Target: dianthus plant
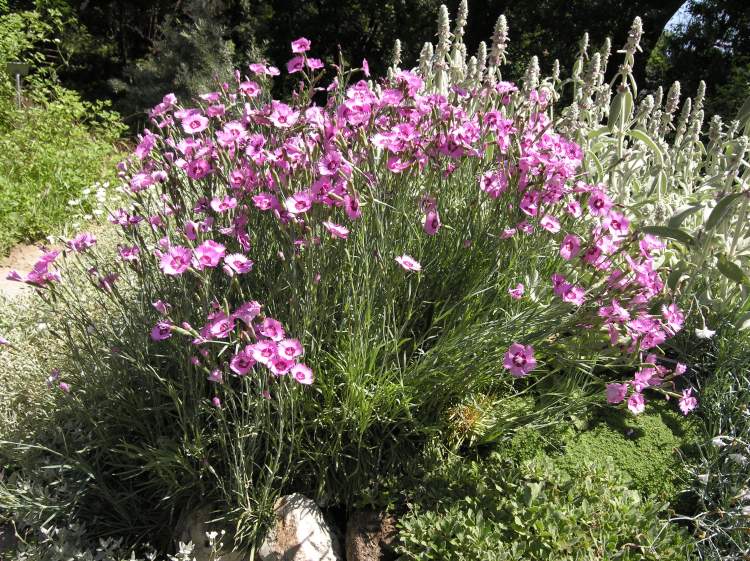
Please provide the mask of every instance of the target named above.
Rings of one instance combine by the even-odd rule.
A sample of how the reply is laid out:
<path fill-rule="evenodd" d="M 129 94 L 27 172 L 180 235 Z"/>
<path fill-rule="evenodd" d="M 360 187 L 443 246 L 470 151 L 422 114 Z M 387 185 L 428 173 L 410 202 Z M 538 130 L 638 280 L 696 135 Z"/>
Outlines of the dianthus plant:
<path fill-rule="evenodd" d="M 83 315 L 91 348 L 109 354 L 124 372 L 134 368 L 160 380 L 179 379 L 174 401 L 192 403 L 207 416 L 245 416 L 238 394 L 271 402 L 284 392 L 303 402 L 307 437 L 322 423 L 326 407 L 358 407 L 358 415 L 341 415 L 338 424 L 359 426 L 365 408 L 370 419 L 392 419 L 396 393 L 410 416 L 415 409 L 428 416 L 469 390 L 534 383 L 534 379 L 583 371 L 599 381 L 611 403 L 627 402 L 635 414 L 644 408 L 646 391 L 683 399 L 687 411 L 695 406 L 695 397 L 677 392 L 676 379 L 685 369 L 662 356 L 658 348 L 683 325 L 683 315 L 665 291 L 657 266 L 664 245 L 654 237 L 633 232 L 625 209 L 614 203 L 606 184 L 591 184 L 581 170 L 582 148 L 553 129 L 546 93 L 533 85 L 491 80 L 467 90 L 456 87 L 443 93 L 427 91 L 419 71 L 398 70 L 376 83 L 367 80 L 368 68 L 337 69 L 331 82 L 323 82 L 329 70 L 308 54 L 309 42 L 299 40 L 286 70 L 301 79 L 288 102 L 269 99 L 270 82 L 279 70 L 262 62 L 195 100 L 179 100 L 169 94 L 150 113 L 152 125 L 119 170 L 132 204 L 111 213 L 109 220 L 121 229 L 116 258 L 107 260 L 90 234 L 69 241 L 70 267 L 79 266 L 100 289 L 105 318 Z M 56 268 L 57 253 L 47 253 L 26 280 L 41 287 L 50 303 L 75 302 L 76 290 Z"/>

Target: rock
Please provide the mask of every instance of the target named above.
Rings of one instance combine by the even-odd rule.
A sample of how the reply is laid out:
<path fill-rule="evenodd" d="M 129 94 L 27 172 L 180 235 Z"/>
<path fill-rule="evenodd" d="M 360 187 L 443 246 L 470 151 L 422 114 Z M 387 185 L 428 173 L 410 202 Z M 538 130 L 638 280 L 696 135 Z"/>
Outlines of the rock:
<path fill-rule="evenodd" d="M 346 533 L 346 561 L 390 561 L 396 558 L 395 548 L 397 537 L 396 521 L 395 517 L 367 510 L 353 512 L 347 524 Z"/>
<path fill-rule="evenodd" d="M 231 528 L 227 525 L 211 522 L 215 517 L 210 507 L 202 507 L 186 515 L 179 525 L 176 534 L 177 541 L 184 543 L 192 543 L 194 547 L 192 554 L 196 561 L 212 561 L 219 558 L 223 561 L 244 561 L 249 558 L 247 554 L 232 551 L 233 543 L 231 536 Z M 217 532 L 216 543 L 221 543 L 219 555 L 212 556 L 212 548 L 207 532 Z"/>
<path fill-rule="evenodd" d="M 274 523 L 258 551 L 260 561 L 341 561 L 339 545 L 333 532 L 324 519 L 322 512 L 314 501 L 300 494 L 293 494 L 278 498 L 274 507 Z"/>

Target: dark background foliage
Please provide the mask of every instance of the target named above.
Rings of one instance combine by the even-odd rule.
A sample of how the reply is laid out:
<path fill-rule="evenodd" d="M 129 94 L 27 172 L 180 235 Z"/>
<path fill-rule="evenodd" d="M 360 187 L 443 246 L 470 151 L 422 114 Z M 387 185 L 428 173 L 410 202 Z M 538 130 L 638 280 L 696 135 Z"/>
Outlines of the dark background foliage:
<path fill-rule="evenodd" d="M 265 58 L 282 68 L 290 56 L 289 42 L 302 35 L 312 39 L 314 55 L 335 64 L 341 55 L 347 64 L 358 66 L 365 57 L 377 76 L 390 64 L 395 38 L 401 39 L 405 68 L 414 63 L 425 40 L 434 40 L 436 15 L 440 0 L 129 0 L 9 0 L 8 10 L 34 10 L 65 21 L 57 49 L 49 55 L 56 59 L 62 81 L 88 99 L 109 98 L 136 130 L 143 119 L 143 111 L 157 102 L 166 91 L 190 95 L 210 85 L 216 77 L 226 77 L 233 67 L 244 68 L 249 61 Z M 504 74 L 512 79 L 521 75 L 531 55 L 538 54 L 542 71 L 548 71 L 557 57 L 565 72 L 571 66 L 582 35 L 586 30 L 595 49 L 610 35 L 614 51 L 623 45 L 633 18 L 640 14 L 644 23 L 643 57 L 634 72 L 643 92 L 680 79 L 685 95 L 692 95 L 700 79 L 708 81 L 708 115 L 718 112 L 731 119 L 748 93 L 750 68 L 750 3 L 745 0 L 688 0 L 683 7 L 683 0 L 575 0 L 540 0 L 536 2 L 516 2 L 508 0 L 471 0 L 465 41 L 470 51 L 489 38 L 498 15 L 505 13 L 510 27 L 509 65 Z M 682 6 L 681 16 L 675 25 L 664 27 Z M 448 9 L 454 16 L 459 0 L 447 0 Z"/>

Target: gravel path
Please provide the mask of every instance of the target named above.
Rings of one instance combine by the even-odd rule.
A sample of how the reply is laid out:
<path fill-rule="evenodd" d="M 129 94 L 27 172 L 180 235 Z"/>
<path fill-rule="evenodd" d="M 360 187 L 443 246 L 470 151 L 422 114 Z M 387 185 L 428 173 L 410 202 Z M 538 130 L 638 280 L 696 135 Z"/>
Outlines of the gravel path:
<path fill-rule="evenodd" d="M 31 270 L 34 264 L 40 256 L 41 252 L 38 246 L 21 244 L 13 248 L 7 257 L 0 258 L 0 296 L 10 299 L 12 299 L 29 292 L 34 289 L 24 283 L 7 280 L 6 277 L 11 270 L 16 270 L 23 276 Z"/>

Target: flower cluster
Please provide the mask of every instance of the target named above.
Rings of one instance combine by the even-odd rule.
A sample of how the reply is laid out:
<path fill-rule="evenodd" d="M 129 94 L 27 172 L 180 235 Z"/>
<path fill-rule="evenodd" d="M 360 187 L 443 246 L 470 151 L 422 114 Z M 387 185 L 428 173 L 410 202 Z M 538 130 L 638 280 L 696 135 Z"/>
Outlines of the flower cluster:
<path fill-rule="evenodd" d="M 24 277 L 16 271 L 12 269 L 8 274 L 6 279 L 19 282 L 25 282 L 33 286 L 42 287 L 61 280 L 61 274 L 59 270 L 54 267 L 55 262 L 60 254 L 60 250 L 53 250 L 49 251 L 44 251 L 42 255 L 33 266 L 31 271 Z"/>
<path fill-rule="evenodd" d="M 190 362 L 196 367 L 203 368 L 208 374 L 208 380 L 215 383 L 223 384 L 223 366 L 211 365 L 209 361 L 204 362 L 210 355 L 205 345 L 213 341 L 235 340 L 253 342 L 243 346 L 237 345 L 237 351 L 225 362 L 232 374 L 241 377 L 248 375 L 257 364 L 263 365 L 276 377 L 289 374 L 300 384 L 311 384 L 314 378 L 312 370 L 298 359 L 305 353 L 302 344 L 296 339 L 287 337 L 284 327 L 278 320 L 267 316 L 260 320 L 262 306 L 256 301 L 243 303 L 230 313 L 223 311 L 218 303 L 214 303 L 213 309 L 208 315 L 206 323 L 198 329 L 193 328 L 188 322 L 183 322 L 177 327 L 170 317 L 171 305 L 160 300 L 153 303 L 154 308 L 163 316 L 152 329 L 150 335 L 152 340 L 161 341 L 171 338 L 175 332 L 193 336 L 192 344 L 196 346 L 197 351 Z"/>
<path fill-rule="evenodd" d="M 285 240 L 291 251 L 278 253 L 283 260 L 309 246 L 327 248 L 349 243 L 362 217 L 381 198 L 393 197 L 393 185 L 426 185 L 414 209 L 414 220 L 425 236 L 436 238 L 452 225 L 443 223 L 443 205 L 454 193 L 440 191 L 440 180 L 470 169 L 475 171 L 472 195 L 493 219 L 493 228 L 483 234 L 495 238 L 498 253 L 523 243 L 523 238 L 537 236 L 559 250 L 559 272 L 533 291 L 551 295 L 549 305 L 562 306 L 564 314 L 574 319 L 574 331 L 599 333 L 614 354 L 655 356 L 659 346 L 682 327 L 683 313 L 665 297 L 655 260 L 664 245 L 652 236 L 639 236 L 603 184 L 587 184 L 581 170 L 584 154 L 578 144 L 556 132 L 548 112 L 548 92 L 494 80 L 470 90 L 455 87 L 444 93 L 430 93 L 418 71 L 399 70 L 376 86 L 364 80 L 345 84 L 355 71 L 367 72 L 366 64 L 348 74 L 340 71 L 328 87 L 318 87 L 325 68 L 320 60 L 308 57 L 310 42 L 302 37 L 291 44 L 293 57 L 286 65 L 288 73 L 302 75 L 302 85 L 290 103 L 269 99 L 269 81 L 281 71 L 262 62 L 250 65 L 250 77 L 236 71 L 234 84 L 224 83 L 185 108 L 171 93 L 149 113 L 154 127 L 142 135 L 133 155 L 118 166 L 133 204 L 110 213 L 109 220 L 122 228 L 129 242 L 117 248 L 121 266 L 135 268 L 155 264 L 171 283 L 186 275 L 202 279 L 202 286 L 241 286 L 245 276 L 259 274 L 254 264 L 268 261 L 263 252 L 265 236 Z M 160 317 L 150 335 L 157 342 L 171 338 L 175 332 L 190 336 L 199 352 L 192 365 L 206 369 L 211 383 L 221 383 L 226 370 L 243 377 L 260 363 L 275 377 L 289 373 L 304 385 L 313 381 L 312 369 L 299 362 L 303 347 L 253 300 L 231 307 L 224 292 L 213 296 L 204 326 L 195 329 L 181 318 L 170 317 L 168 307 L 161 302 Z M 632 382 L 608 387 L 607 396 L 611 403 L 624 401 L 623 387 L 634 389 L 628 403 L 634 413 L 643 409 L 643 388 L 662 388 L 670 379 L 650 357 L 654 372 L 648 377 L 640 371 Z M 502 365 L 514 376 L 525 376 L 538 366 L 530 340 L 511 343 Z M 401 252 L 388 256 L 389 263 L 430 282 L 429 256 Z M 48 267 L 58 253 L 53 253 L 27 281 L 42 285 L 56 279 Z M 81 233 L 67 244 L 75 252 L 86 252 L 97 242 L 93 236 Z M 214 342 L 234 350 L 229 360 L 210 357 L 209 346 Z M 522 305 L 527 288 L 521 283 L 505 288 L 510 298 Z M 679 403 L 684 411 L 695 407 L 694 396 L 684 395 Z M 328 95 L 324 107 L 310 101 L 315 90 Z M 664 304 L 661 315 L 652 313 L 656 302 Z M 543 365 L 545 351 L 533 340 Z M 223 271 L 225 278 L 220 284 L 213 272 Z M 250 228 L 250 224 L 264 224 L 265 232 Z"/>

